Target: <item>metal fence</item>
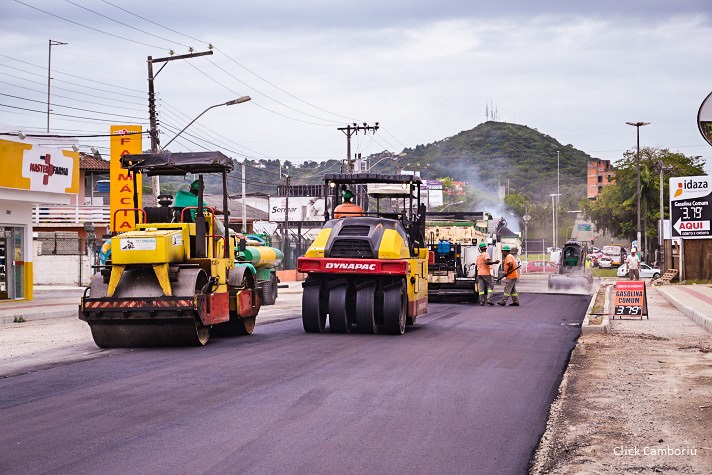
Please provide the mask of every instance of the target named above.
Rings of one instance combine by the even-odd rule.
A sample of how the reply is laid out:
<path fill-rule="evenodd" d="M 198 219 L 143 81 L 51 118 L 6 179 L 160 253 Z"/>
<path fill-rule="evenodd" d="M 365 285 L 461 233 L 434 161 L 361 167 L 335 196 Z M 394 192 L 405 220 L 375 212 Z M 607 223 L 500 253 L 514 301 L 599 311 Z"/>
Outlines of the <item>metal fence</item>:
<path fill-rule="evenodd" d="M 87 255 L 96 253 L 96 238 L 87 239 L 81 238 L 75 233 L 63 233 L 59 232 L 55 233 L 40 232 L 35 240 L 38 244 L 37 255 Z"/>
<path fill-rule="evenodd" d="M 88 285 L 92 277 L 97 271 L 92 267 L 98 263 L 98 253 L 101 243 L 95 239 L 88 239 L 81 238 L 75 233 L 51 233 L 41 232 L 34 240 L 34 253 L 33 260 L 34 268 L 33 279 L 35 285 L 77 285 L 81 286 Z"/>
<path fill-rule="evenodd" d="M 79 237 L 77 233 L 47 232 L 40 232 L 35 239 L 35 253 L 34 259 L 37 272 L 35 279 L 39 284 L 51 284 L 56 283 L 85 285 L 98 270 L 93 267 L 98 265 L 100 250 L 104 240 L 92 236 L 87 239 Z M 305 253 L 314 240 L 308 233 L 299 234 L 296 229 L 291 229 L 287 238 L 279 232 L 271 237 L 271 245 L 281 250 L 284 255 L 282 262 L 279 267 L 280 270 L 292 270 L 297 268 L 297 259 Z"/>
<path fill-rule="evenodd" d="M 297 268 L 297 261 L 298 257 L 302 257 L 313 241 L 314 240 L 303 237 L 300 239 L 291 235 L 289 240 L 285 240 L 281 235 L 276 235 L 272 237 L 272 246 L 279 249 L 283 252 L 284 256 L 282 263 L 280 266 L 280 270 L 292 270 Z"/>

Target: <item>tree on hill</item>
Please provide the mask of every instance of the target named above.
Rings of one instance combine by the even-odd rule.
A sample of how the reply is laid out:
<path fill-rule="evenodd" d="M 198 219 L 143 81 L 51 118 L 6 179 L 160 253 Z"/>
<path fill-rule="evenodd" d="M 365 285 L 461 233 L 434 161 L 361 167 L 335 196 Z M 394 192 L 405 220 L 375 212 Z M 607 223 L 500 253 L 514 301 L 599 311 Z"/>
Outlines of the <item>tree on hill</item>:
<path fill-rule="evenodd" d="M 383 151 L 367 157 L 376 173 L 393 173 L 399 170 L 419 170 L 423 179 L 435 179 L 439 177 L 451 177 L 453 182 L 466 182 L 465 188 L 458 184 L 458 194 L 445 194 L 445 205 L 450 205 L 449 210 L 472 211 L 486 211 L 501 204 L 498 192 L 499 185 L 506 185 L 508 190 L 522 195 L 530 205 L 530 214 L 533 218 L 529 225 L 531 235 L 544 231 L 546 224 L 540 217 L 551 216 L 550 194 L 556 192 L 557 174 L 557 150 L 560 154 L 559 173 L 562 193 L 561 210 L 572 210 L 585 195 L 586 163 L 590 157 L 572 146 L 562 144 L 552 137 L 524 125 L 490 121 L 429 144 L 421 144 L 397 154 L 390 151 Z M 247 194 L 257 192 L 276 195 L 278 186 L 285 184 L 284 175 L 288 173 L 292 185 L 321 184 L 325 173 L 339 173 L 342 168 L 343 160 L 330 160 L 325 162 L 307 161 L 297 164 L 266 158 L 245 161 Z M 242 178 L 242 162 L 235 161 L 235 170 L 228 175 L 228 189 L 231 194 L 240 194 Z M 186 185 L 182 178 L 167 178 L 160 183 L 173 189 Z M 206 190 L 219 190 L 221 186 L 219 178 L 206 176 Z M 570 198 L 574 204 L 565 203 Z M 512 210 L 517 217 L 522 214 Z"/>
<path fill-rule="evenodd" d="M 500 185 L 506 185 L 508 190 L 524 197 L 528 204 L 528 213 L 534 217 L 529 224 L 530 236 L 549 236 L 552 209 L 549 195 L 557 191 L 557 150 L 560 156 L 558 171 L 562 196 L 560 202 L 560 217 L 567 218 L 566 211 L 578 208 L 579 201 L 585 197 L 586 163 L 592 157 L 570 145 L 563 145 L 555 139 L 523 125 L 489 121 L 450 137 L 428 144 L 405 149 L 398 163 L 403 169 L 420 170 L 424 178 L 447 176 L 467 182 L 466 195 L 461 204 L 451 206 L 451 210 L 480 210 L 500 203 L 497 191 Z M 511 212 L 518 216 L 523 214 L 520 206 L 509 206 Z M 567 229 L 561 225 L 562 232 Z M 549 216 L 548 221 L 541 219 Z"/>
<path fill-rule="evenodd" d="M 689 156 L 663 148 L 644 147 L 640 151 L 641 213 L 641 233 L 653 243 L 658 243 L 658 230 L 660 190 L 659 182 L 660 166 L 665 170 L 663 183 L 665 216 L 669 217 L 669 176 L 695 176 L 706 175 L 704 168 L 705 163 L 700 156 Z M 621 160 L 616 163 L 616 182 L 604 188 L 596 200 L 583 200 L 580 207 L 599 230 L 605 230 L 614 235 L 634 241 L 637 231 L 637 200 L 636 196 L 637 182 L 636 151 L 627 151 Z"/>

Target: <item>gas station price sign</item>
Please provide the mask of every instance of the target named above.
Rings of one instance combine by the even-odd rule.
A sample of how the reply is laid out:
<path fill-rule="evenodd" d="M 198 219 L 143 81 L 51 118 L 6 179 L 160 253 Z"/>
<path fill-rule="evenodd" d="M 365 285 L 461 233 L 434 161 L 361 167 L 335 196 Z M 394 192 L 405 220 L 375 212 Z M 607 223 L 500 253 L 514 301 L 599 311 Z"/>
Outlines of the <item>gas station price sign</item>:
<path fill-rule="evenodd" d="M 708 176 L 694 176 L 690 177 L 670 177 L 670 204 L 671 234 L 672 238 L 696 239 L 703 239 L 710 238 L 710 224 L 712 220 L 712 178 Z"/>
<path fill-rule="evenodd" d="M 640 317 L 641 321 L 643 316 L 649 319 L 647 304 L 647 293 L 644 281 L 616 281 L 614 291 L 614 308 L 613 319 L 617 316 L 620 318 L 626 316 Z"/>

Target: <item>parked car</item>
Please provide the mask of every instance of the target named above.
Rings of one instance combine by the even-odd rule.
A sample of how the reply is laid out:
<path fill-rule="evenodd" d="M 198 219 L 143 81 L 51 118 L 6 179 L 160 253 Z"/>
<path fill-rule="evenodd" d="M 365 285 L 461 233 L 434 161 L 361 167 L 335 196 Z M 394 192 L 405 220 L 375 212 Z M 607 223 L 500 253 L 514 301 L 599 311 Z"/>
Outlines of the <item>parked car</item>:
<path fill-rule="evenodd" d="M 611 258 L 606 256 L 601 256 L 597 261 L 598 267 L 601 268 L 611 268 L 612 266 L 612 262 Z"/>
<path fill-rule="evenodd" d="M 661 275 L 661 270 L 658 268 L 650 266 L 644 263 L 640 263 L 640 278 L 659 278 Z M 619 267 L 617 273 L 618 277 L 626 277 L 628 274 L 627 266 L 625 263 Z"/>
<path fill-rule="evenodd" d="M 537 260 L 528 262 L 523 268 L 525 273 L 554 273 L 558 271 L 558 265 L 554 263 L 546 261 L 541 260 Z"/>

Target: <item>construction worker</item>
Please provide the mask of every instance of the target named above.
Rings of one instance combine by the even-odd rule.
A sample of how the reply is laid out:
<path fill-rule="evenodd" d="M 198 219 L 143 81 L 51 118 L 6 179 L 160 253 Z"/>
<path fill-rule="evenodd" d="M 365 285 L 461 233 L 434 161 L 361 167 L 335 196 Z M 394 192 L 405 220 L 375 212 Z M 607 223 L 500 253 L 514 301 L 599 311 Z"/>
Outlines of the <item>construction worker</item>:
<path fill-rule="evenodd" d="M 504 257 L 504 264 L 503 264 L 506 281 L 503 294 L 504 294 L 503 299 L 497 303 L 499 306 L 505 306 L 507 301 L 510 296 L 512 297 L 512 302 L 509 306 L 519 306 L 519 301 L 518 294 L 516 290 L 516 281 L 519 275 L 518 270 L 518 263 L 516 258 L 511 253 L 510 246 L 506 245 L 501 249 Z"/>
<path fill-rule="evenodd" d="M 352 202 L 354 196 L 352 191 L 347 189 L 342 192 L 342 196 L 344 200 L 344 202 L 336 207 L 334 211 L 334 218 L 341 218 L 357 216 L 364 216 L 364 212 L 362 208 L 358 205 Z"/>
<path fill-rule="evenodd" d="M 480 254 L 476 257 L 476 262 L 478 277 L 479 297 L 480 305 L 484 306 L 486 302 L 490 305 L 494 305 L 491 299 L 493 290 L 493 280 L 490 266 L 498 263 L 501 261 L 491 261 L 487 250 L 487 246 L 485 242 L 481 242 L 479 245 Z"/>

